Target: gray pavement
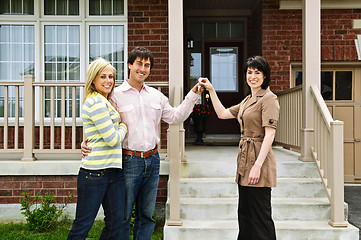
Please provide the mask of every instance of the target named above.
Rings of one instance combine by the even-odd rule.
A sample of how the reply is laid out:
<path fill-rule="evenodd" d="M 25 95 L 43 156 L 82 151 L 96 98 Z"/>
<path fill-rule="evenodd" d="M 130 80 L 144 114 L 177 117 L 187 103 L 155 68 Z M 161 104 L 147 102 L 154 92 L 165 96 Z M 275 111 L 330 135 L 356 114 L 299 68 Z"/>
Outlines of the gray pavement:
<path fill-rule="evenodd" d="M 361 191 L 361 184 L 345 184 L 344 191 L 344 201 L 349 204 L 348 205 L 348 221 L 353 225 L 358 228 L 361 229 Z M 360 240 L 361 238 L 361 230 L 360 231 L 359 233 L 360 235 Z"/>

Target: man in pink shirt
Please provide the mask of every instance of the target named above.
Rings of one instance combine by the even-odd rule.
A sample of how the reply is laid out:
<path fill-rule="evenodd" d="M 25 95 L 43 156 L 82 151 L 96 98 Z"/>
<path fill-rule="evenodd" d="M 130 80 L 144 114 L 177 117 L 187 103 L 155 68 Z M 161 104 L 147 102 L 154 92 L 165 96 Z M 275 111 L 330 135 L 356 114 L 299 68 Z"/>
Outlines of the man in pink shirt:
<path fill-rule="evenodd" d="M 158 132 L 158 126 L 161 119 L 169 124 L 175 124 L 183 122 L 190 114 L 203 89 L 198 87 L 198 82 L 187 95 L 184 100 L 178 107 L 174 108 L 170 105 L 167 97 L 157 89 L 147 86 L 144 82 L 149 75 L 154 62 L 154 58 L 150 51 L 144 48 L 135 48 L 128 56 L 129 78 L 123 84 L 115 89 L 110 101 L 120 114 L 122 121 L 128 126 L 128 133 L 122 143 L 123 149 L 123 168 L 125 179 L 125 190 L 126 194 L 125 209 L 125 214 L 121 231 L 120 239 L 128 240 L 130 233 L 130 222 L 134 203 L 136 206 L 133 236 L 133 240 L 150 240 L 156 223 L 152 217 L 154 210 L 159 179 L 160 158 L 157 149 L 157 145 L 160 140 Z M 84 155 L 87 153 L 85 145 L 82 149 Z"/>

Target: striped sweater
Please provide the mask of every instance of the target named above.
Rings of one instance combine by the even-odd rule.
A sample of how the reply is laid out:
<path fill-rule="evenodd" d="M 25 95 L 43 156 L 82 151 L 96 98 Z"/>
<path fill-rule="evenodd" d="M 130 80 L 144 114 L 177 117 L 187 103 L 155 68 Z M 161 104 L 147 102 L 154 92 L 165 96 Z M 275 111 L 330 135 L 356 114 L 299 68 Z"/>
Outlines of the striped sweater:
<path fill-rule="evenodd" d="M 127 132 L 127 128 L 124 123 L 120 123 L 120 116 L 119 114 L 108 101 L 105 97 L 98 93 L 93 93 L 84 102 L 82 110 L 82 116 L 84 132 L 88 141 L 87 145 L 92 148 L 91 152 L 81 160 L 81 167 L 86 169 L 95 170 L 110 168 L 122 168 L 122 148 L 121 144 Z"/>

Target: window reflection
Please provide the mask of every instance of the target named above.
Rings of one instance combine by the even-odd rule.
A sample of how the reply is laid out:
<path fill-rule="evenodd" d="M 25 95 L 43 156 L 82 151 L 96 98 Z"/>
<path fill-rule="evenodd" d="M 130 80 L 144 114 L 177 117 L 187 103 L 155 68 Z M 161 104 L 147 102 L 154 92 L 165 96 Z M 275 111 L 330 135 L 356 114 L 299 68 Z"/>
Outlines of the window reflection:
<path fill-rule="evenodd" d="M 0 25 L 0 81 L 24 81 L 24 75 L 34 75 L 34 63 L 35 59 L 34 52 L 34 26 L 16 25 Z M 12 86 L 8 88 L 8 97 L 7 101 L 9 112 L 9 117 L 15 117 L 15 87 Z M 21 118 L 23 115 L 23 95 L 24 97 L 23 87 L 19 87 L 19 113 Z M 4 87 L 1 87 L 0 94 L 0 116 L 4 117 L 4 102 L 6 102 L 4 98 Z"/>
<path fill-rule="evenodd" d="M 44 3 L 44 14 L 47 15 L 79 15 L 79 0 L 45 0 Z"/>
<path fill-rule="evenodd" d="M 333 100 L 333 72 L 321 72 L 321 94 L 324 100 Z"/>
<path fill-rule="evenodd" d="M 335 95 L 335 99 L 338 100 L 352 100 L 352 72 L 350 71 L 338 71 L 336 72 L 335 83 L 335 90 L 336 88 Z"/>
<path fill-rule="evenodd" d="M 80 81 L 80 47 L 79 26 L 53 26 L 49 25 L 44 27 L 45 35 L 45 44 L 44 42 L 45 54 L 44 58 L 45 60 L 44 66 L 45 72 L 45 81 L 57 81 L 61 82 L 68 81 L 77 81 L 76 82 Z M 72 103 L 72 93 L 73 89 L 69 87 L 64 88 L 65 94 L 65 117 L 72 117 L 72 111 L 71 107 Z M 54 89 L 55 111 L 55 117 L 61 117 L 61 87 L 57 87 Z M 50 94 L 51 88 L 46 87 L 44 91 L 45 97 L 45 116 L 50 118 L 50 108 L 51 96 Z M 80 97 L 80 89 L 76 87 L 76 105 L 79 105 Z M 76 114 L 79 118 L 79 109 L 77 109 Z"/>
<path fill-rule="evenodd" d="M 238 91 L 238 80 L 237 82 L 238 76 L 238 48 L 236 47 L 232 48 L 228 47 L 221 48 L 223 47 L 211 47 L 210 50 L 211 57 L 210 60 L 210 65 L 211 69 L 210 73 L 210 77 L 215 90 L 220 91 L 224 91 L 233 92 Z"/>
<path fill-rule="evenodd" d="M 90 26 L 89 47 L 89 57 L 90 55 L 89 63 L 100 56 L 110 62 L 117 70 L 116 79 L 118 81 L 124 81 L 124 73 L 123 69 L 124 63 L 124 26 L 102 26 L 94 25 Z"/>
<path fill-rule="evenodd" d="M 0 3 L 0 15 L 33 15 L 34 13 L 34 0 L 1 0 Z"/>

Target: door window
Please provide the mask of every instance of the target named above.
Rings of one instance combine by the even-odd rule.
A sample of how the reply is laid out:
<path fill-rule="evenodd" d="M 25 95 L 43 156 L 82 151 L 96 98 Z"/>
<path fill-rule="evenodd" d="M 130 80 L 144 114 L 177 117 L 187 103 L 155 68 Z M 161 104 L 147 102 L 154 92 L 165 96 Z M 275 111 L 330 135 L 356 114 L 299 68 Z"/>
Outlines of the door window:
<path fill-rule="evenodd" d="M 238 47 L 210 47 L 210 78 L 214 87 L 216 91 L 231 92 L 238 92 Z"/>

